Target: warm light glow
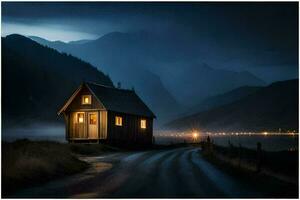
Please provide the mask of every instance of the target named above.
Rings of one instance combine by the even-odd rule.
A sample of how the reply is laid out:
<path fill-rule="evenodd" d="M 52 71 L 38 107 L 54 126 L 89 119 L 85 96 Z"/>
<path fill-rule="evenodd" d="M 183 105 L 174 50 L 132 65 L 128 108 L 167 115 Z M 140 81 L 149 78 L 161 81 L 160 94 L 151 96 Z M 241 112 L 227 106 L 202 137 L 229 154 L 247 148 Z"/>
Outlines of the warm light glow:
<path fill-rule="evenodd" d="M 91 95 L 83 95 L 82 98 L 82 104 L 91 104 Z"/>
<path fill-rule="evenodd" d="M 263 135 L 268 135 L 268 132 L 263 132 Z"/>
<path fill-rule="evenodd" d="M 143 119 L 141 121 L 141 127 L 142 129 L 146 129 L 146 121 L 147 120 Z"/>
<path fill-rule="evenodd" d="M 122 126 L 122 117 L 118 116 L 116 116 L 115 119 L 115 125 L 118 126 Z"/>
<path fill-rule="evenodd" d="M 96 125 L 97 123 L 97 115 L 95 114 L 90 114 L 89 117 L 90 115 L 90 119 L 89 123 L 92 125 Z"/>
<path fill-rule="evenodd" d="M 78 119 L 78 123 L 83 123 L 84 121 L 84 113 L 78 113 L 77 115 Z"/>
<path fill-rule="evenodd" d="M 196 139 L 198 138 L 199 134 L 196 132 L 193 133 L 193 138 Z"/>

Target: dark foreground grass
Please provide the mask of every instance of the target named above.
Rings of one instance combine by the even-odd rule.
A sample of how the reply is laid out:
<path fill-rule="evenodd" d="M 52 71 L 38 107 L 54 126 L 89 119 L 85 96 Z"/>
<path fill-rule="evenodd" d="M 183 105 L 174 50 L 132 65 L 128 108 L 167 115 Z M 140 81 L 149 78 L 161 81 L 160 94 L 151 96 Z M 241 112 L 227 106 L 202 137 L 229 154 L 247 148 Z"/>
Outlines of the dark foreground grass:
<path fill-rule="evenodd" d="M 261 172 L 257 172 L 247 167 L 242 167 L 234 164 L 226 159 L 226 160 L 219 158 L 218 154 L 227 155 L 223 153 L 229 150 L 224 147 L 214 147 L 213 152 L 205 150 L 205 148 L 200 152 L 204 157 L 206 159 L 217 167 L 221 170 L 226 172 L 234 177 L 238 177 L 244 185 L 247 185 L 260 192 L 264 197 L 273 198 L 298 198 L 299 192 L 298 183 L 293 183 L 285 181 L 279 179 L 275 176 L 271 176 Z M 278 162 L 289 159 L 291 158 L 286 158 L 286 153 L 280 152 L 273 152 L 268 155 L 277 160 L 262 163 L 268 167 L 266 168 L 274 168 L 277 172 L 281 172 L 286 174 L 287 169 L 291 169 L 292 172 L 287 173 L 290 175 L 293 174 L 297 180 L 298 174 L 294 169 L 295 167 L 298 168 L 298 158 L 295 158 L 295 161 L 291 162 L 291 161 L 284 163 L 283 161 L 280 165 Z M 244 149 L 244 157 L 254 157 L 252 150 Z M 266 160 L 265 156 L 269 154 L 264 151 L 264 157 Z M 292 158 L 294 158 L 294 152 L 291 153 Z M 277 166 L 271 166 L 275 164 Z M 250 151 L 246 153 L 246 151 Z M 289 164 L 293 163 L 293 165 Z"/>
<path fill-rule="evenodd" d="M 117 151 L 117 149 L 104 145 L 70 144 L 64 144 L 56 142 L 46 141 L 32 141 L 24 139 L 26 140 L 18 140 L 14 142 L 2 142 L 2 197 L 5 197 L 17 191 L 18 190 L 33 186 L 68 175 L 80 172 L 86 169 L 89 165 L 76 157 L 76 154 L 87 155 L 98 155 L 105 152 L 112 151 Z"/>

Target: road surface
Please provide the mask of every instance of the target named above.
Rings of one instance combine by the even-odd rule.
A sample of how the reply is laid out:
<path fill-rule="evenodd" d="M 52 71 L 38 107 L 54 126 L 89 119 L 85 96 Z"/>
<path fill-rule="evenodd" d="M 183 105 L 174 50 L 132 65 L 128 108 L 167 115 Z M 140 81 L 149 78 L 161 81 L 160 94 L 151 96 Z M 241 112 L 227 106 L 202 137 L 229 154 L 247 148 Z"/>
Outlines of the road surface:
<path fill-rule="evenodd" d="M 92 163 L 94 167 L 83 173 L 79 174 L 43 185 L 18 192 L 14 197 L 56 197 L 91 198 L 104 197 L 108 198 L 115 197 L 170 197 L 168 198 L 177 197 L 242 197 L 252 197 L 261 196 L 257 192 L 253 191 L 252 187 L 244 185 L 237 177 L 232 177 L 217 168 L 202 158 L 198 148 L 194 147 L 187 147 L 168 150 L 157 150 L 141 152 L 123 153 L 115 153 L 97 157 L 84 158 Z"/>

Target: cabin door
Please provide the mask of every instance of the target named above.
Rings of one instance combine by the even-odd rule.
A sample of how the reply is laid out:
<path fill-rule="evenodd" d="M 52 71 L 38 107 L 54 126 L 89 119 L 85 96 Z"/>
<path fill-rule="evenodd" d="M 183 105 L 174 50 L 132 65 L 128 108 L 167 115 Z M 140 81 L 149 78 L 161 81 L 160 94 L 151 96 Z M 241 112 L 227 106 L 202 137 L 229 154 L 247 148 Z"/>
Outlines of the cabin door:
<path fill-rule="evenodd" d="M 98 139 L 98 112 L 88 112 L 88 138 L 91 139 Z"/>

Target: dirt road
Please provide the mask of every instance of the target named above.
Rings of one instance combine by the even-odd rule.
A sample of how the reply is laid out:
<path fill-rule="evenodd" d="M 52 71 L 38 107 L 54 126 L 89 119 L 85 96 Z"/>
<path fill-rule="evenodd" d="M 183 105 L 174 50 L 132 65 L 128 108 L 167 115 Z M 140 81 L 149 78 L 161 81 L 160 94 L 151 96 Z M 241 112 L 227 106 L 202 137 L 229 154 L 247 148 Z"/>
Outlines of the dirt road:
<path fill-rule="evenodd" d="M 83 158 L 95 166 L 83 173 L 79 174 L 43 185 L 18 192 L 14 197 L 63 197 L 86 198 L 105 197 L 109 198 L 114 197 L 207 197 L 264 197 L 252 187 L 241 182 L 238 177 L 232 177 L 214 166 L 202 158 L 198 148 L 192 147 L 187 147 L 168 150 L 157 150 L 141 152 L 123 153 L 117 153 L 96 157 Z"/>

